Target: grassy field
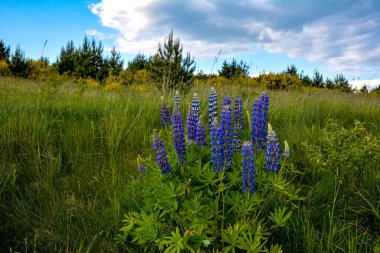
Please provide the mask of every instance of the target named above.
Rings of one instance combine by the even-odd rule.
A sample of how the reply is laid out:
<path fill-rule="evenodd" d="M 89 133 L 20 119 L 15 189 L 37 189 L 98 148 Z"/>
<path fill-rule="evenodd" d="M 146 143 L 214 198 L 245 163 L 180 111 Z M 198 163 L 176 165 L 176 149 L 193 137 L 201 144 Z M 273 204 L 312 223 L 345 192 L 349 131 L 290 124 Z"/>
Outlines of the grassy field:
<path fill-rule="evenodd" d="M 152 130 L 160 127 L 160 94 L 152 87 L 148 92 L 140 92 L 132 86 L 113 91 L 70 84 L 58 86 L 18 79 L 0 77 L 0 251 L 43 252 L 120 252 L 138 251 L 134 246 L 116 244 L 113 238 L 118 231 L 123 215 L 130 211 L 139 210 L 143 201 L 136 161 L 137 155 L 148 156 L 153 154 L 152 141 Z M 296 90 L 292 91 L 269 91 L 270 103 L 269 120 L 281 140 L 287 140 L 291 148 L 294 171 L 286 176 L 293 182 L 301 187 L 301 193 L 305 200 L 298 208 L 283 230 L 277 234 L 282 240 L 284 252 L 380 252 L 380 246 L 380 177 L 378 162 L 379 156 L 369 157 L 373 160 L 364 160 L 365 154 L 357 158 L 364 164 L 356 164 L 357 160 L 349 160 L 360 151 L 348 145 L 347 152 L 333 157 L 333 147 L 325 139 L 335 139 L 347 130 L 348 136 L 355 136 L 354 122 L 358 119 L 366 129 L 363 136 L 377 140 L 380 138 L 380 97 L 322 91 Z M 262 89 L 244 86 L 224 86 L 217 89 L 219 99 L 225 95 L 244 98 L 244 110 L 250 111 L 253 99 L 260 96 Z M 341 167 L 365 169 L 362 181 L 353 183 L 349 174 L 344 174 L 344 181 L 330 181 L 327 166 L 334 167 L 338 162 Z M 188 105 L 194 92 L 198 93 L 201 103 L 201 115 L 206 121 L 209 85 L 192 87 L 190 94 L 183 98 L 183 104 Z M 322 159 L 328 163 L 320 166 L 314 161 L 315 147 L 324 147 L 328 151 Z M 171 109 L 174 94 L 170 94 L 165 100 Z M 352 139 L 352 145 L 366 148 L 357 139 Z M 351 183 L 344 189 L 338 188 L 345 180 Z M 188 106 L 182 106 L 184 116 Z"/>

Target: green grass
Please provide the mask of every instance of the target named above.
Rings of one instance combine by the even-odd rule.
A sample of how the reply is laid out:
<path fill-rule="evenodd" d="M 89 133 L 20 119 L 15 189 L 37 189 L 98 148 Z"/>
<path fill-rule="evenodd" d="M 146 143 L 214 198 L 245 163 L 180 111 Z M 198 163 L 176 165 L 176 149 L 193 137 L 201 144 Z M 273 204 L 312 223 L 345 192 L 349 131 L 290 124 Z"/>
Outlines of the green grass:
<path fill-rule="evenodd" d="M 129 87 L 107 92 L 101 88 L 90 88 L 73 84 L 58 86 L 18 79 L 0 77 L 0 251 L 5 252 L 10 250 L 24 252 L 35 249 L 39 252 L 73 252 L 77 251 L 104 252 L 126 251 L 125 247 L 117 246 L 113 239 L 125 212 L 138 209 L 143 200 L 139 189 L 136 158 L 139 153 L 148 156 L 152 154 L 151 135 L 154 128 L 159 128 L 160 94 L 152 87 L 148 93 L 140 93 Z M 270 122 L 281 140 L 288 140 L 295 157 L 294 161 L 300 173 L 304 173 L 303 143 L 318 144 L 322 130 L 330 120 L 335 120 L 345 127 L 351 127 L 356 119 L 363 122 L 371 133 L 380 139 L 380 97 L 317 91 L 270 91 Z M 332 233 L 351 233 L 356 229 L 338 230 L 354 224 L 345 223 L 344 217 L 339 218 L 334 231 L 330 228 L 319 228 L 302 208 L 311 208 L 306 205 L 299 208 L 299 213 L 288 227 L 289 231 L 293 231 L 293 245 L 288 244 L 287 248 L 304 252 L 319 252 L 315 242 L 319 230 L 329 230 L 322 236 L 331 236 L 325 240 L 331 240 Z M 219 100 L 223 95 L 240 96 L 244 99 L 245 110 L 250 110 L 253 99 L 260 95 L 262 89 L 243 86 L 225 86 L 217 89 Z M 196 91 L 201 99 L 201 112 L 203 119 L 207 119 L 207 106 L 209 86 L 194 86 L 189 95 L 183 98 L 183 113 L 187 112 L 187 105 Z M 361 235 L 347 235 L 353 245 L 363 243 L 368 245 L 368 240 Z M 166 100 L 171 110 L 173 93 Z M 304 190 L 305 196 L 311 186 L 305 185 Z M 292 175 L 301 183 L 305 179 Z M 368 253 L 374 247 L 369 244 Z"/>

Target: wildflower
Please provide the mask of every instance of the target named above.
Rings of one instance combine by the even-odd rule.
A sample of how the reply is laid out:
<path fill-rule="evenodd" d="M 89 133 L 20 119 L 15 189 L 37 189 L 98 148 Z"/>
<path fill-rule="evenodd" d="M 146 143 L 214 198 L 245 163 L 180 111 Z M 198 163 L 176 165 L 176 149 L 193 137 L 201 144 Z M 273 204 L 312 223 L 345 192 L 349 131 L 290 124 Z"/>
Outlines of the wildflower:
<path fill-rule="evenodd" d="M 232 147 L 233 152 L 237 152 L 239 149 L 239 144 L 238 129 L 238 124 L 235 123 L 233 130 L 233 149 Z"/>
<path fill-rule="evenodd" d="M 222 107 L 226 106 L 227 105 L 231 105 L 231 97 L 229 96 L 225 96 L 223 99 L 222 103 Z"/>
<path fill-rule="evenodd" d="M 231 164 L 233 147 L 232 121 L 232 111 L 229 105 L 225 105 L 222 110 L 221 115 L 221 122 L 220 126 L 218 130 L 218 142 L 221 149 L 220 164 L 224 166 L 221 168 L 220 172 L 225 168 L 229 168 Z"/>
<path fill-rule="evenodd" d="M 142 163 L 142 159 L 139 154 L 137 158 L 138 172 L 141 173 L 142 173 L 146 171 L 146 169 Z"/>
<path fill-rule="evenodd" d="M 284 143 L 285 147 L 284 149 L 284 153 L 282 155 L 283 157 L 288 158 L 290 157 L 290 151 L 289 146 L 287 141 L 285 139 Z"/>
<path fill-rule="evenodd" d="M 181 100 L 180 95 L 178 90 L 176 90 L 174 100 L 174 107 L 177 105 L 179 109 L 181 106 Z"/>
<path fill-rule="evenodd" d="M 263 92 L 261 97 L 259 99 L 255 99 L 253 103 L 251 123 L 251 132 L 252 144 L 259 149 L 263 149 L 265 145 L 266 141 L 267 131 L 268 111 L 269 105 L 269 97 L 267 93 L 268 92 Z"/>
<path fill-rule="evenodd" d="M 196 144 L 200 146 L 202 146 L 206 145 L 206 132 L 205 127 L 202 121 L 200 119 L 197 126 L 196 137 Z"/>
<path fill-rule="evenodd" d="M 195 116 L 195 112 L 194 114 L 193 107 L 191 106 L 189 106 L 188 114 L 186 123 L 187 125 L 187 129 L 188 139 L 191 141 L 196 139 L 197 126 L 197 122 Z"/>
<path fill-rule="evenodd" d="M 162 126 L 167 125 L 171 125 L 171 121 L 169 111 L 164 101 L 162 101 L 161 112 L 161 114 L 160 114 L 162 122 L 159 124 Z"/>
<path fill-rule="evenodd" d="M 178 161 L 181 165 L 186 159 L 186 155 L 185 142 L 184 128 L 181 113 L 178 105 L 175 105 L 173 112 L 173 117 L 172 121 L 173 123 L 173 129 L 174 145 L 177 156 Z"/>
<path fill-rule="evenodd" d="M 213 88 L 215 87 L 211 87 L 211 89 L 209 95 L 209 105 L 208 110 L 209 114 L 209 118 L 208 125 L 210 129 L 212 126 L 213 121 L 215 117 L 217 117 L 218 112 L 217 111 L 217 94 L 215 89 Z"/>
<path fill-rule="evenodd" d="M 241 98 L 237 98 L 235 99 L 234 112 L 234 119 L 236 125 L 237 123 L 238 130 L 243 129 L 243 102 Z"/>
<path fill-rule="evenodd" d="M 219 157 L 222 155 L 221 150 L 218 139 L 218 123 L 217 118 L 216 116 L 213 120 L 213 122 L 210 130 L 211 144 L 211 161 L 213 165 L 213 169 L 211 169 L 215 172 L 217 172 L 221 170 L 222 166 L 219 161 L 223 160 Z"/>
<path fill-rule="evenodd" d="M 195 120 L 197 124 L 199 120 L 199 113 L 200 103 L 197 93 L 194 93 L 191 105 Z"/>
<path fill-rule="evenodd" d="M 248 192 L 249 194 L 253 194 L 256 190 L 257 186 L 255 183 L 256 179 L 256 175 L 254 165 L 255 167 L 254 160 L 254 155 L 252 145 L 248 142 L 244 142 L 242 146 L 242 154 L 243 158 L 242 162 L 243 166 L 242 168 L 243 184 L 243 192 Z"/>
<path fill-rule="evenodd" d="M 158 135 L 156 128 L 153 133 L 153 145 L 156 152 L 156 159 L 162 174 L 167 174 L 171 172 L 171 168 L 169 162 L 168 163 L 167 153 L 163 142 Z"/>
<path fill-rule="evenodd" d="M 276 134 L 273 130 L 270 124 L 268 124 L 268 132 L 266 146 L 267 155 L 266 158 L 266 169 L 269 170 L 273 171 L 277 173 L 279 170 L 279 161 L 280 155 L 279 142 L 277 138 Z"/>

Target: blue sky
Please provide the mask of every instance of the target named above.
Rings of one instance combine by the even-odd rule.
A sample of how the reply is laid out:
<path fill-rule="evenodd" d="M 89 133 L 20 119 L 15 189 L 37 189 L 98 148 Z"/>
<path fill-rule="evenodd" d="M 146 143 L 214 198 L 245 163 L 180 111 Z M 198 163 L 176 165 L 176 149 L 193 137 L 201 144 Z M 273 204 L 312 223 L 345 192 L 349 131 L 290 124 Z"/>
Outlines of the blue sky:
<path fill-rule="evenodd" d="M 214 57 L 222 50 L 214 72 L 219 68 L 224 60 L 241 59 L 251 64 L 251 75 L 266 71 L 278 72 L 283 70 L 289 65 L 294 64 L 310 76 L 315 68 L 327 76 L 332 77 L 338 73 L 342 73 L 349 79 L 380 79 L 380 0 L 312 0 L 308 1 L 300 0 L 242 0 L 238 1 L 216 0 L 141 0 L 137 1 L 115 0 L 57 0 L 53 1 L 43 0 L 28 1 L 14 0 L 0 0 L 0 15 L 2 19 L 0 26 L 0 38 L 14 50 L 18 43 L 28 58 L 40 58 L 46 38 L 48 42 L 43 53 L 51 62 L 55 61 L 61 48 L 69 40 L 73 40 L 76 45 L 80 45 L 85 35 L 101 40 L 107 50 L 115 46 L 122 54 L 126 62 L 138 53 L 153 54 L 157 49 L 158 42 L 162 43 L 172 28 L 175 36 L 180 38 L 185 50 L 192 53 L 199 69 L 210 73 Z"/>

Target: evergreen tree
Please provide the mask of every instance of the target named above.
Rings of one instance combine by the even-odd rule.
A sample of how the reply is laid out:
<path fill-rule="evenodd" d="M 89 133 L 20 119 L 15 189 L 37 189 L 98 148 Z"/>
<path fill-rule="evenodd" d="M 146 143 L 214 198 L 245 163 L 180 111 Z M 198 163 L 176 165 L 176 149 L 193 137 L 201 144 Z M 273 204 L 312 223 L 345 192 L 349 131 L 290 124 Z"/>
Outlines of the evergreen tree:
<path fill-rule="evenodd" d="M 111 51 L 111 55 L 107 62 L 108 68 L 109 69 L 111 70 L 114 75 L 118 75 L 122 70 L 123 69 L 123 65 L 124 61 L 121 58 L 121 57 L 120 53 L 116 51 L 115 47 L 113 47 L 113 49 Z"/>
<path fill-rule="evenodd" d="M 0 61 L 3 60 L 8 63 L 9 62 L 10 54 L 10 47 L 5 45 L 6 44 L 2 41 L 4 40 L 0 40 Z"/>
<path fill-rule="evenodd" d="M 133 60 L 128 62 L 128 66 L 127 69 L 134 73 L 138 71 L 139 70 L 147 69 L 147 71 L 150 67 L 150 66 L 152 59 L 151 57 L 146 57 L 143 53 L 139 53 L 132 59 Z"/>
<path fill-rule="evenodd" d="M 219 75 L 228 78 L 230 78 L 242 76 L 248 76 L 249 72 L 249 65 L 241 60 L 240 63 L 237 63 L 237 62 L 234 58 L 231 63 L 227 63 L 227 61 L 224 61 L 222 67 L 222 69 L 218 71 Z"/>
<path fill-rule="evenodd" d="M 193 74 L 195 70 L 194 58 L 193 60 L 188 52 L 185 58 L 183 58 L 183 48 L 180 42 L 180 38 L 174 38 L 173 31 L 171 31 L 164 43 L 164 45 L 159 44 L 157 53 L 153 56 L 152 61 L 151 70 L 153 78 L 156 83 L 158 88 L 164 93 L 168 90 L 173 89 L 181 90 L 183 92 L 187 92 L 191 88 L 193 81 Z"/>
<path fill-rule="evenodd" d="M 58 71 L 61 75 L 65 73 L 72 74 L 75 72 L 75 66 L 76 50 L 73 42 L 72 40 L 67 42 L 66 47 L 62 47 L 61 50 L 59 57 L 56 64 Z"/>
<path fill-rule="evenodd" d="M 312 81 L 312 86 L 315 87 L 320 88 L 324 87 L 323 76 L 322 74 L 315 69 L 314 72 L 314 73 Z"/>
<path fill-rule="evenodd" d="M 352 92 L 352 88 L 348 81 L 343 75 L 344 74 L 339 74 L 335 76 L 334 81 L 336 88 L 340 90 L 341 91 L 348 92 Z"/>
<path fill-rule="evenodd" d="M 12 55 L 10 65 L 9 67 L 11 72 L 13 76 L 27 78 L 29 73 L 29 67 L 26 60 L 24 52 L 21 50 L 19 45 L 18 44 L 15 51 Z"/>
<path fill-rule="evenodd" d="M 287 66 L 287 68 L 285 72 L 284 73 L 289 75 L 296 76 L 298 77 L 299 75 L 298 76 L 298 71 L 297 67 L 293 64 L 291 66 Z"/>

